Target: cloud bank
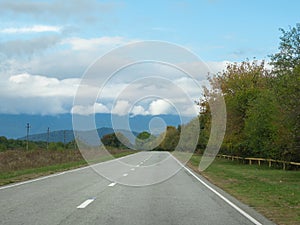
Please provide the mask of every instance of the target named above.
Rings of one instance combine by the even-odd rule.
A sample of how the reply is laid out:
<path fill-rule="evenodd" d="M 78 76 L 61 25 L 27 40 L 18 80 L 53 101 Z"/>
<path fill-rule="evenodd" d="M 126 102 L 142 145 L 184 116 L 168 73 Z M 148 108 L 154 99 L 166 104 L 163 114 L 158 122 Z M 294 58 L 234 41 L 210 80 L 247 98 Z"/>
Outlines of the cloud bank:
<path fill-rule="evenodd" d="M 17 28 L 15 27 L 5 28 L 1 30 L 0 31 L 2 33 L 10 34 L 23 33 L 33 33 L 50 32 L 60 32 L 62 28 L 63 27 L 58 26 L 42 25 L 32 25 L 34 26 L 21 27 Z"/>

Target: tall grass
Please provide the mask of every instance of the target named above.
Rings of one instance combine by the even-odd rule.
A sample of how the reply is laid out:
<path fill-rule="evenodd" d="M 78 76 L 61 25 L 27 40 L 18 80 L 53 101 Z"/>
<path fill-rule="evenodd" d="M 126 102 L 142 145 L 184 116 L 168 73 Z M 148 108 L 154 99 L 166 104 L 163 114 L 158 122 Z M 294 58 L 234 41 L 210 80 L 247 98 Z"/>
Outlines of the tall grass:
<path fill-rule="evenodd" d="M 10 183 L 26 180 L 49 174 L 78 167 L 82 166 L 87 165 L 86 161 L 79 150 L 72 150 L 68 149 L 64 150 L 44 150 L 41 149 L 37 150 L 33 150 L 29 151 L 21 150 L 8 150 L 0 153 L 0 185 L 4 185 Z M 109 149 L 111 156 L 104 154 L 97 154 L 98 158 L 92 162 L 97 162 L 106 161 L 111 159 L 120 157 L 137 152 L 124 149 Z"/>
<path fill-rule="evenodd" d="M 51 150 L 34 150 L 30 151 L 18 150 L 8 150 L 10 151 L 0 152 L 0 173 L 31 168 L 35 168 L 70 162 L 74 162 L 83 160 L 82 156 L 78 150 L 59 150 L 55 151 Z"/>

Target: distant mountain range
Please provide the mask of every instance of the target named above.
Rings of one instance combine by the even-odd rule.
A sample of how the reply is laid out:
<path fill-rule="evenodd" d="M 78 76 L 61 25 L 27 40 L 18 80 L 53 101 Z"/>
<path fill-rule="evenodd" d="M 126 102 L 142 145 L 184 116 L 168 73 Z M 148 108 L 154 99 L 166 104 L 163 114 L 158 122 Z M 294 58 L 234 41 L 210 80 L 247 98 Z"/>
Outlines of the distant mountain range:
<path fill-rule="evenodd" d="M 62 143 L 66 142 L 66 143 L 70 142 L 74 140 L 74 134 L 73 130 L 61 130 L 57 131 L 49 132 L 49 142 L 62 142 Z M 123 130 L 118 130 L 114 131 L 114 129 L 105 127 L 103 128 L 101 128 L 97 129 L 98 134 L 99 138 L 101 138 L 105 135 L 110 134 L 116 132 L 120 132 L 124 134 L 129 133 L 129 131 Z M 29 135 L 28 138 L 31 141 L 42 141 L 46 142 L 48 138 L 48 133 L 43 133 L 39 134 Z M 26 140 L 26 136 L 23 137 L 17 139 L 21 140 Z M 138 132 L 132 132 L 134 136 L 138 136 Z M 87 133 L 90 131 L 86 131 Z"/>
<path fill-rule="evenodd" d="M 71 114 L 47 115 L 30 115 L 22 114 L 18 115 L 4 114 L 0 114 L 0 136 L 5 136 L 8 138 L 18 138 L 26 136 L 26 123 L 30 123 L 30 132 L 31 138 L 42 139 L 39 136 L 43 137 L 47 132 L 48 127 L 50 128 L 52 140 L 58 140 L 63 141 L 63 133 L 66 129 L 66 141 L 74 139 L 73 135 L 72 116 Z M 138 115 L 136 116 L 130 117 L 128 122 L 131 130 L 136 132 L 149 131 L 149 124 L 152 119 L 158 117 L 164 121 L 166 125 L 176 126 L 187 123 L 193 118 L 187 117 L 180 117 L 177 115 L 158 115 L 154 116 L 148 115 Z M 108 132 L 113 133 L 108 129 L 112 127 L 111 114 L 95 114 L 95 124 L 97 128 L 103 128 L 99 134 L 106 133 L 105 128 Z M 127 118 L 120 116 L 116 116 L 116 120 L 123 120 Z M 127 129 L 122 127 L 118 127 L 115 129 Z"/>

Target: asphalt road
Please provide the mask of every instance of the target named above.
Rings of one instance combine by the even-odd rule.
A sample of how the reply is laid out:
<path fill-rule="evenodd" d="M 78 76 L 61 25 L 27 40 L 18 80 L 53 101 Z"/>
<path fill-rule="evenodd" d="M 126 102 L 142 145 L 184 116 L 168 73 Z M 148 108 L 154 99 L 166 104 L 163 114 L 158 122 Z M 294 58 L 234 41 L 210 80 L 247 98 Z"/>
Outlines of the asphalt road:
<path fill-rule="evenodd" d="M 64 224 L 91 224 L 154 225 L 187 225 L 192 224 L 210 225 L 273 224 L 249 207 L 241 203 L 221 190 L 215 187 L 200 176 L 193 173 L 188 169 L 182 166 L 173 156 L 165 152 L 143 152 L 124 157 L 120 160 L 115 160 L 98 164 L 92 167 L 86 167 L 33 180 L 8 186 L 0 187 L 0 224 L 14 225 L 25 224 L 31 225 Z"/>

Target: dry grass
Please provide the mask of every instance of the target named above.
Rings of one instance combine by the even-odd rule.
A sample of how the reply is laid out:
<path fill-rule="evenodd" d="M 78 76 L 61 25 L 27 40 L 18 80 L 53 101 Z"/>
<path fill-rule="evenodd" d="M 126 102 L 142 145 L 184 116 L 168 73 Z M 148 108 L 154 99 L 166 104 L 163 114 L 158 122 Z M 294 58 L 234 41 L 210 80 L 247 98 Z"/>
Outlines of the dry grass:
<path fill-rule="evenodd" d="M 70 162 L 74 162 L 83 160 L 82 156 L 78 150 L 65 150 L 61 151 L 39 150 L 30 151 L 16 150 L 12 150 L 10 151 L 0 152 L 0 173 L 13 171 L 31 168 L 38 168 L 40 167 L 66 163 Z"/>
<path fill-rule="evenodd" d="M 86 161 L 79 150 L 35 150 L 31 151 L 17 150 L 9 150 L 4 152 L 0 152 L 0 185 L 22 181 L 50 174 L 57 172 L 75 168 L 87 165 Z M 135 153 L 135 151 L 131 151 L 124 149 L 109 149 L 110 155 L 105 152 L 102 154 L 98 152 L 97 157 L 91 162 L 97 162 L 106 161 L 115 158 L 121 157 L 130 154 Z M 91 151 L 91 155 L 94 156 L 95 152 Z"/>

